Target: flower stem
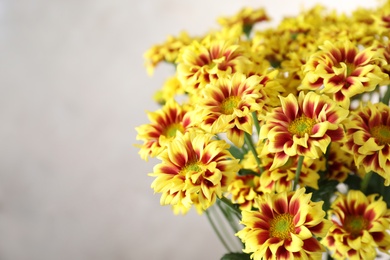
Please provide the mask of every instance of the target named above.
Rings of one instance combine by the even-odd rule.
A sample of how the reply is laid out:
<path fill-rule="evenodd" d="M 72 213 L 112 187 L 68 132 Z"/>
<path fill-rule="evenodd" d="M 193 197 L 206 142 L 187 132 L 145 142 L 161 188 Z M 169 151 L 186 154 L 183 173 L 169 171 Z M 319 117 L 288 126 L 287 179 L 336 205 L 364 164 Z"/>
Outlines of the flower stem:
<path fill-rule="evenodd" d="M 390 96 L 390 85 L 388 85 L 387 88 L 387 90 L 384 96 L 382 97 L 381 102 L 387 105 L 389 104 Z"/>
<path fill-rule="evenodd" d="M 367 173 L 366 173 L 361 183 L 361 190 L 364 194 L 366 191 L 371 178 L 373 172 L 371 171 Z"/>
<path fill-rule="evenodd" d="M 293 188 L 294 192 L 297 188 L 297 186 L 299 182 L 300 176 L 301 171 L 304 159 L 304 156 L 302 155 L 300 155 L 298 160 L 298 164 L 297 167 L 294 181 Z"/>
<path fill-rule="evenodd" d="M 220 198 L 218 198 L 219 200 L 229 207 L 232 211 L 236 213 L 239 218 L 241 219 L 241 211 L 232 204 L 230 200 L 223 196 Z"/>
<path fill-rule="evenodd" d="M 217 200 L 215 204 L 219 207 L 218 208 L 223 215 L 227 221 L 226 221 L 230 226 L 232 230 L 236 233 L 241 229 L 239 226 L 239 220 L 240 220 L 239 216 L 230 210 L 230 208 L 225 205 L 221 205 L 224 203 L 219 200 Z M 237 250 L 238 252 L 241 248 L 242 250 L 242 241 L 237 237 L 236 237 L 240 243 L 241 247 Z M 234 241 L 229 240 L 231 244 L 235 245 Z M 230 237 L 231 237 L 231 235 L 227 236 Z M 219 222 L 222 223 L 222 221 Z"/>
<path fill-rule="evenodd" d="M 222 235 L 219 231 L 213 220 L 210 215 L 210 213 L 207 209 L 205 212 L 206 216 L 214 231 L 225 248 L 228 252 L 232 252 L 228 245 L 224 239 Z"/>
<path fill-rule="evenodd" d="M 257 117 L 257 113 L 256 112 L 252 112 L 252 114 L 254 125 L 256 129 L 258 136 L 260 133 L 260 125 Z"/>
<path fill-rule="evenodd" d="M 263 171 L 263 169 L 261 165 L 261 161 L 259 157 L 255 147 L 251 136 L 246 131 L 244 135 L 244 136 L 246 144 L 247 144 L 250 150 L 253 154 L 254 156 L 260 171 L 261 174 Z"/>

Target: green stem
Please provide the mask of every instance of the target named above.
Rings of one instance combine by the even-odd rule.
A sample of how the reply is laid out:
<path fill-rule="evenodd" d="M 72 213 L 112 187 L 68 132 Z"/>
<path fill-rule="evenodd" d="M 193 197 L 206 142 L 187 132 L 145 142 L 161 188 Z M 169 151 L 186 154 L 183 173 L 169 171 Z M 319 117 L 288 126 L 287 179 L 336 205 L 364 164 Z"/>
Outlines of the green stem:
<path fill-rule="evenodd" d="M 225 197 L 223 195 L 221 198 L 217 198 L 232 210 L 232 211 L 236 213 L 240 220 L 241 218 L 241 211 L 233 205 L 231 201 Z"/>
<path fill-rule="evenodd" d="M 252 112 L 252 114 L 254 125 L 256 129 L 258 135 L 260 135 L 260 125 L 257 117 L 257 113 L 256 112 Z"/>
<path fill-rule="evenodd" d="M 206 216 L 214 231 L 225 248 L 228 252 L 232 252 L 232 250 L 231 250 L 221 234 L 218 229 L 210 215 L 209 211 L 207 209 L 205 212 Z"/>
<path fill-rule="evenodd" d="M 297 167 L 294 181 L 293 188 L 294 192 L 297 188 L 297 186 L 299 182 L 300 176 L 301 171 L 304 159 L 304 156 L 302 155 L 300 155 L 298 160 L 298 164 Z"/>
<path fill-rule="evenodd" d="M 244 135 L 244 136 L 246 144 L 247 144 L 251 152 L 252 152 L 254 156 L 260 171 L 261 174 L 263 171 L 263 169 L 261 165 L 261 161 L 259 157 L 255 147 L 252 139 L 250 135 L 246 131 Z"/>
<path fill-rule="evenodd" d="M 387 90 L 384 96 L 382 97 L 381 102 L 387 105 L 389 104 L 390 96 L 390 85 L 388 85 Z"/>
<path fill-rule="evenodd" d="M 229 208 L 224 205 L 221 204 L 223 203 L 219 200 L 217 200 L 216 204 L 220 210 L 230 226 L 232 230 L 236 233 L 241 229 L 238 224 L 240 219 L 238 217 L 235 213 L 230 210 L 230 208 Z M 235 236 L 240 244 L 242 247 L 242 242 L 239 238 Z M 234 241 L 230 240 L 229 240 L 233 246 L 235 244 Z M 233 237 L 230 234 L 229 233 L 229 238 Z M 243 248 L 241 247 L 236 251 L 238 251 Z M 221 221 L 220 221 L 221 223 L 223 222 Z"/>
<path fill-rule="evenodd" d="M 371 178 L 373 172 L 371 171 L 367 173 L 366 173 L 361 183 L 361 190 L 364 194 L 367 190 L 367 188 Z"/>

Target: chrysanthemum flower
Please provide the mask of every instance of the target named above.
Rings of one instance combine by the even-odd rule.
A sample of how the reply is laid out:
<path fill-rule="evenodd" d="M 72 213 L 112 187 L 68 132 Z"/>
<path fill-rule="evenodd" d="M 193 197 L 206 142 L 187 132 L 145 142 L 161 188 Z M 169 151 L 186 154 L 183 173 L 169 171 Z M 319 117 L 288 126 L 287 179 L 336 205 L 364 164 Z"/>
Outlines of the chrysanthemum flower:
<path fill-rule="evenodd" d="M 161 151 L 165 149 L 164 145 L 175 137 L 177 132 L 185 133 L 191 126 L 191 122 L 192 122 L 190 114 L 191 109 L 187 106 L 182 106 L 172 99 L 160 109 L 154 112 L 149 112 L 148 117 L 151 123 L 142 125 L 136 128 L 138 133 L 137 140 L 142 140 L 144 143 L 138 147 L 140 147 L 139 153 L 142 159 L 146 160 L 150 157 L 156 157 Z"/>
<path fill-rule="evenodd" d="M 267 114 L 264 119 L 265 123 L 261 128 L 259 140 L 266 140 L 266 152 L 276 153 L 272 169 L 283 166 L 291 156 L 301 155 L 313 159 L 319 158 L 326 150 L 330 142 L 335 141 L 341 141 L 344 137 L 344 131 L 341 123 L 348 116 L 348 111 L 340 107 L 333 101 L 325 95 L 319 95 L 313 92 L 305 94 L 301 91 L 298 98 L 291 94 L 286 97 L 280 97 L 282 105 Z"/>
<path fill-rule="evenodd" d="M 320 242 L 333 252 L 333 258 L 338 259 L 375 259 L 377 254 L 376 249 L 386 252 L 390 249 L 390 236 L 388 232 L 390 221 L 390 212 L 387 208 L 386 202 L 379 198 L 374 194 L 366 197 L 361 191 L 354 190 L 350 190 L 347 195 L 339 194 L 337 198 L 332 204 L 329 212 L 329 216 L 332 220 L 334 224 L 330 229 L 326 237 Z"/>
<path fill-rule="evenodd" d="M 168 78 L 165 82 L 163 86 L 160 90 L 156 91 L 153 97 L 154 100 L 158 103 L 162 105 L 163 105 L 170 100 L 176 99 L 175 98 L 179 95 L 184 95 L 185 93 L 181 83 L 180 82 L 177 78 L 177 76 L 173 76 Z"/>
<path fill-rule="evenodd" d="M 272 169 L 273 162 L 275 161 L 275 154 L 270 153 L 262 156 L 260 158 L 264 170 L 261 174 L 260 179 L 260 191 L 267 193 L 279 192 L 288 191 L 292 190 L 293 184 L 295 177 L 298 164 L 299 156 L 294 156 L 289 158 L 286 164 L 278 168 Z M 298 182 L 301 187 L 307 186 L 318 190 L 318 181 L 320 178 L 319 171 L 324 169 L 324 161 L 316 160 L 305 157 L 302 165 Z"/>
<path fill-rule="evenodd" d="M 385 185 L 390 185 L 390 108 L 382 103 L 373 104 L 369 103 L 365 106 L 362 106 L 356 111 L 352 113 L 345 125 L 346 129 L 346 151 L 352 154 L 355 163 L 358 168 L 363 167 L 366 172 L 373 171 L 382 176 L 385 180 Z"/>
<path fill-rule="evenodd" d="M 171 63 L 175 63 L 179 53 L 179 50 L 183 47 L 189 45 L 193 40 L 186 32 L 182 32 L 176 37 L 172 36 L 168 36 L 167 40 L 162 44 L 155 45 L 146 51 L 144 55 L 145 61 L 145 65 L 149 74 L 152 75 L 156 66 L 161 62 L 164 61 Z"/>
<path fill-rule="evenodd" d="M 252 152 L 248 152 L 240 162 L 244 169 L 248 169 L 259 174 L 259 177 L 253 178 L 254 182 L 249 182 L 254 190 L 259 194 L 266 193 L 279 193 L 285 191 L 291 191 L 293 186 L 293 181 L 294 181 L 298 164 L 298 156 L 290 157 L 285 165 L 278 168 L 272 169 L 271 168 L 275 159 L 275 154 L 261 152 L 269 149 L 260 141 L 256 147 L 257 153 L 263 156 L 259 156 L 261 164 L 261 173 L 255 157 Z M 325 169 L 325 164 L 323 160 L 315 160 L 305 157 L 301 169 L 299 180 L 300 187 L 307 186 L 318 190 L 318 181 L 320 177 L 318 172 Z"/>
<path fill-rule="evenodd" d="M 235 24 L 239 24 L 245 27 L 250 28 L 256 23 L 270 20 L 265 11 L 263 8 L 255 9 L 254 9 L 250 7 L 243 7 L 238 13 L 231 17 L 221 17 L 218 19 L 218 23 L 223 26 L 229 27 L 235 25 Z"/>
<path fill-rule="evenodd" d="M 318 90 L 322 93 L 332 95 L 334 100 L 338 102 L 343 108 L 349 108 L 350 104 L 350 98 L 358 94 L 374 90 L 380 84 L 384 83 L 388 79 L 388 75 L 382 72 L 381 68 L 377 64 L 386 62 L 380 52 L 372 50 L 371 47 L 359 52 L 359 48 L 349 41 L 338 42 L 334 44 L 327 40 L 320 48 L 318 52 L 312 55 L 305 65 L 303 70 L 305 75 L 302 84 L 298 89 Z"/>
<path fill-rule="evenodd" d="M 260 77 L 256 76 L 247 77 L 240 73 L 235 73 L 232 77 L 221 78 L 209 85 L 204 89 L 203 94 L 196 109 L 197 120 L 200 121 L 200 127 L 213 134 L 226 132 L 229 140 L 233 142 L 236 146 L 241 147 L 244 142 L 244 132 L 252 134 L 253 123 L 252 112 L 260 111 L 265 102 L 262 90 L 263 85 L 260 82 Z"/>
<path fill-rule="evenodd" d="M 340 147 L 343 145 L 337 142 L 333 142 L 330 147 L 329 154 L 328 152 L 327 162 L 328 166 L 326 171 L 325 178 L 331 180 L 336 180 L 341 183 L 345 181 L 350 173 L 353 172 L 354 166 L 353 157 Z"/>
<path fill-rule="evenodd" d="M 187 92 L 193 93 L 200 89 L 204 88 L 206 85 L 222 76 L 233 74 L 236 72 L 245 72 L 247 67 L 251 62 L 245 54 L 247 50 L 237 43 L 236 39 L 226 40 L 228 39 L 212 39 L 211 37 L 207 37 L 200 42 L 194 41 L 188 46 L 182 49 L 182 51 L 179 56 L 179 64 L 177 68 L 178 76 L 184 87 Z"/>
<path fill-rule="evenodd" d="M 224 140 L 214 140 L 213 135 L 199 131 L 191 130 L 184 134 L 178 133 L 175 139 L 167 145 L 167 147 L 157 158 L 163 161 L 154 167 L 154 172 L 149 175 L 155 177 L 151 186 L 155 192 L 162 194 L 160 201 L 162 205 L 174 205 L 178 204 L 185 208 L 189 208 L 194 204 L 200 205 L 204 210 L 211 206 L 215 201 L 217 197 L 221 197 L 223 192 L 226 190 L 233 177 L 239 169 L 238 160 L 233 157 L 228 150 L 229 146 Z"/>
<path fill-rule="evenodd" d="M 263 111 L 260 111 L 260 113 L 264 113 L 269 110 L 275 107 L 280 105 L 279 95 L 285 92 L 285 89 L 281 82 L 279 77 L 280 73 L 278 70 L 270 69 L 269 65 L 266 69 L 263 69 L 263 65 L 255 64 L 252 69 L 251 68 L 247 74 L 248 77 L 254 75 L 259 76 L 259 83 L 261 86 L 262 100 L 264 104 Z"/>
<path fill-rule="evenodd" d="M 250 210 L 254 207 L 258 208 L 257 207 L 255 199 L 257 198 L 259 194 L 263 194 L 259 190 L 260 187 L 259 176 L 253 175 L 246 175 L 242 176 L 236 175 L 235 177 L 229 186 L 228 191 L 231 196 L 231 201 L 236 204 L 238 204 L 241 210 Z"/>
<path fill-rule="evenodd" d="M 323 202 L 311 202 L 311 194 L 305 194 L 305 189 L 302 188 L 296 191 L 277 193 L 279 194 L 265 194 L 260 197 L 257 202 L 259 207 L 258 211 L 242 211 L 242 223 L 245 227 L 236 234 L 242 241 L 245 245 L 244 253 L 252 253 L 251 258 L 255 260 L 282 259 L 321 259 L 322 252 L 325 251 L 323 246 L 317 241 L 316 237 L 321 237 L 325 236 L 332 222 L 324 219 L 325 213 L 322 209 Z"/>
<path fill-rule="evenodd" d="M 228 189 L 227 197 L 230 197 L 233 203 L 238 204 L 241 210 L 250 210 L 257 207 L 255 199 L 262 193 L 260 190 L 260 170 L 257 163 L 255 157 L 251 151 L 248 151 L 240 161 L 241 171 L 250 171 L 250 174 L 244 175 L 236 175 L 229 186 Z M 256 147 L 258 153 L 260 151 L 261 147 Z"/>

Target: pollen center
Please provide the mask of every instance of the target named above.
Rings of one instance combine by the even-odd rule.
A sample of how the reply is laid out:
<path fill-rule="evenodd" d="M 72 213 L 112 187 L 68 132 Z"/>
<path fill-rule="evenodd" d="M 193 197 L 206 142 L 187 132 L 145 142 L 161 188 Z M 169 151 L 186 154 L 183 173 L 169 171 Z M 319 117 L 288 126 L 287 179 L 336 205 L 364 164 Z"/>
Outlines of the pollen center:
<path fill-rule="evenodd" d="M 350 216 L 346 216 L 344 223 L 344 227 L 352 236 L 353 237 L 358 237 L 361 233 L 363 230 L 367 229 L 368 225 L 368 220 L 366 219 L 362 216 L 348 215 Z"/>
<path fill-rule="evenodd" d="M 240 98 L 236 96 L 230 96 L 223 101 L 221 105 L 221 112 L 224 114 L 228 115 L 233 113 L 234 112 L 234 108 L 237 108 L 240 101 Z"/>
<path fill-rule="evenodd" d="M 181 170 L 180 173 L 188 177 L 193 175 L 202 171 L 203 168 L 202 167 L 200 162 L 196 161 L 192 162 L 188 162 Z"/>
<path fill-rule="evenodd" d="M 168 137 L 174 137 L 176 136 L 176 132 L 179 131 L 183 133 L 184 133 L 184 128 L 181 124 L 177 123 L 173 123 L 166 127 L 164 131 L 164 135 Z"/>
<path fill-rule="evenodd" d="M 290 232 L 291 233 L 295 234 L 295 226 L 293 222 L 293 216 L 288 213 L 284 213 L 286 214 L 281 214 L 277 215 L 271 220 L 270 224 L 270 228 L 269 232 L 271 237 L 275 237 L 283 240 L 285 239 L 290 240 L 291 238 Z"/>
<path fill-rule="evenodd" d="M 288 130 L 291 134 L 296 135 L 300 137 L 303 137 L 306 133 L 309 134 L 310 134 L 313 127 L 316 123 L 317 122 L 313 119 L 309 118 L 305 116 L 300 116 L 302 117 L 297 118 L 293 121 L 292 121 L 288 127 Z"/>
<path fill-rule="evenodd" d="M 382 145 L 386 144 L 390 144 L 390 126 L 383 125 L 379 125 L 372 128 L 371 131 L 370 130 L 372 136 Z"/>

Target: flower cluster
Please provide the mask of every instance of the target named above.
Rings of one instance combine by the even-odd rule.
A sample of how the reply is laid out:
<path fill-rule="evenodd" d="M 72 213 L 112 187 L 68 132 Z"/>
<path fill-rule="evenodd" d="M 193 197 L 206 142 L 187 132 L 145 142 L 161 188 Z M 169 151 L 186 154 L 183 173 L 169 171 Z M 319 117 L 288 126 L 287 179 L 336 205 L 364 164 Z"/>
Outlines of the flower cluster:
<path fill-rule="evenodd" d="M 380 254 L 389 254 L 390 245 L 390 31 L 390 0 L 372 10 L 359 8 L 347 16 L 319 6 L 301 12 L 298 16 L 285 18 L 275 27 L 255 27 L 259 23 L 266 24 L 270 19 L 264 9 L 245 8 L 232 17 L 218 18 L 219 28 L 195 37 L 183 31 L 179 36 L 171 36 L 164 42 L 151 48 L 145 53 L 146 65 L 150 75 L 161 62 L 174 64 L 174 71 L 154 97 L 161 109 L 148 113 L 149 123 L 137 127 L 139 153 L 142 159 L 156 158 L 159 162 L 149 175 L 154 178 L 151 188 L 161 195 L 161 205 L 171 205 L 175 214 L 185 214 L 194 206 L 199 214 L 205 213 L 218 235 L 219 231 L 211 213 L 214 206 L 223 213 L 243 248 L 233 248 L 219 235 L 228 252 L 222 259 L 321 259 L 326 254 L 334 259 L 374 259 Z"/>

